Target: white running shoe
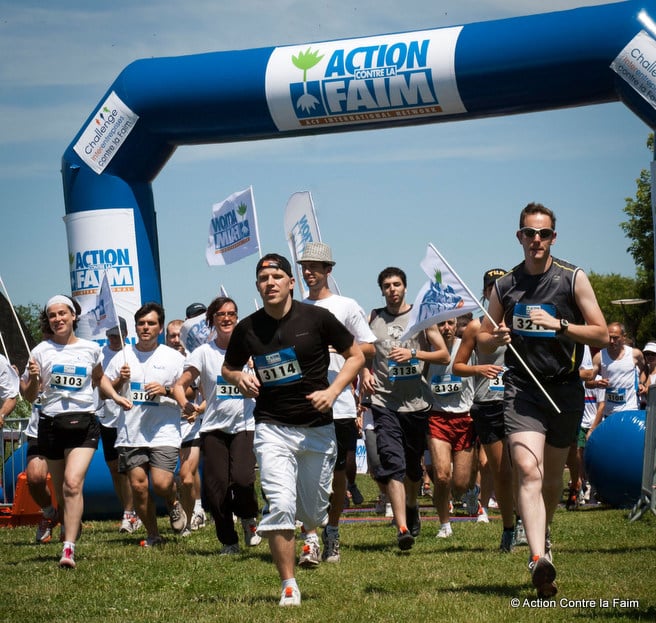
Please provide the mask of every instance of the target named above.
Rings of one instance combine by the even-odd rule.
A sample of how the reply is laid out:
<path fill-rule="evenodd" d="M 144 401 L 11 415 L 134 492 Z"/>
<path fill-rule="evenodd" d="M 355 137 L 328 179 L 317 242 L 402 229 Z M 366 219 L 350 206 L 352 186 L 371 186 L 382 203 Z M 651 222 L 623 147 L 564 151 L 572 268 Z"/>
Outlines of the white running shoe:
<path fill-rule="evenodd" d="M 314 541 L 305 541 L 299 559 L 298 565 L 303 568 L 310 569 L 318 567 L 320 563 L 320 549 L 318 543 Z"/>
<path fill-rule="evenodd" d="M 257 522 L 255 518 L 248 518 L 250 519 L 241 518 L 241 524 L 243 529 L 244 535 L 244 539 L 246 546 L 251 547 L 259 545 L 263 539 L 257 533 Z"/>
<path fill-rule="evenodd" d="M 488 514 L 483 507 L 479 505 L 479 509 L 477 518 L 476 522 L 479 523 L 483 523 L 487 524 L 490 523 L 489 517 Z"/>
<path fill-rule="evenodd" d="M 192 516 L 190 524 L 190 530 L 194 531 L 198 530 L 206 526 L 206 515 L 204 509 L 201 508 L 200 510 L 194 510 Z"/>
<path fill-rule="evenodd" d="M 453 536 L 453 533 L 452 528 L 450 523 L 447 524 L 441 527 L 436 536 L 436 538 L 444 539 L 449 538 Z"/>
<path fill-rule="evenodd" d="M 292 606 L 299 606 L 301 603 L 301 595 L 300 590 L 296 587 L 289 586 L 282 590 L 281 598 L 279 604 L 281 607 Z"/>
<path fill-rule="evenodd" d="M 176 501 L 169 511 L 169 515 L 170 523 L 172 529 L 176 534 L 180 534 L 184 530 L 187 525 L 187 518 L 186 514 L 179 501 Z"/>

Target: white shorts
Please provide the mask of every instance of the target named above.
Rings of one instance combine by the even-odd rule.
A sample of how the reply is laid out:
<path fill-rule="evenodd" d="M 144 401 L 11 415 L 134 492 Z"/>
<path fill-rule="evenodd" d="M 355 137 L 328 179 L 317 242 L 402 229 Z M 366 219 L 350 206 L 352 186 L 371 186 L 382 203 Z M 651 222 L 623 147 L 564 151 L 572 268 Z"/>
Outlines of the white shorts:
<path fill-rule="evenodd" d="M 327 521 L 329 500 L 336 454 L 336 442 L 333 424 L 313 428 L 275 425 L 268 423 L 259 423 L 255 425 L 254 448 L 260 472 L 261 486 L 265 501 L 265 506 L 258 528 L 259 533 L 282 530 L 295 530 L 296 520 L 301 521 L 308 530 L 324 525 Z"/>

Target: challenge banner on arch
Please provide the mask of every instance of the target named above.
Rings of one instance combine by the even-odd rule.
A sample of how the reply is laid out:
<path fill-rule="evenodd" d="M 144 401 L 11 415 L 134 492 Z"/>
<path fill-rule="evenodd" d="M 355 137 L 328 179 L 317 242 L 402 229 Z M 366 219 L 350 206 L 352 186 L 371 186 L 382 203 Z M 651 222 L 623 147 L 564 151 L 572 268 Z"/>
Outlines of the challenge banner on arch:
<path fill-rule="evenodd" d="M 213 205 L 213 212 L 209 227 L 209 232 L 206 250 L 206 260 L 209 266 L 230 264 L 252 254 L 259 252 L 260 247 L 256 213 L 252 187 L 247 189 L 234 193 L 223 201 Z"/>
<path fill-rule="evenodd" d="M 471 312 L 481 308 L 481 304 L 434 246 L 429 243 L 425 256 L 420 265 L 422 269 L 429 277 L 429 281 L 424 284 L 416 298 L 409 316 L 407 331 L 399 339 L 403 340 L 436 323 Z"/>

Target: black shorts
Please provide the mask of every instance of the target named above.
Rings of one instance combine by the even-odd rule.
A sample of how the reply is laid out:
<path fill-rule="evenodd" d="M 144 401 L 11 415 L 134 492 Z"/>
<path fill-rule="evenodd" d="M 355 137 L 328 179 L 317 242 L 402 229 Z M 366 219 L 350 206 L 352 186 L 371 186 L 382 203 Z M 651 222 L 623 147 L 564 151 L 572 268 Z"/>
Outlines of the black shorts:
<path fill-rule="evenodd" d="M 502 400 L 473 403 L 470 410 L 470 414 L 474 422 L 475 430 L 481 444 L 488 445 L 505 439 L 504 424 L 504 409 Z"/>
<path fill-rule="evenodd" d="M 380 460 L 380 467 L 374 474 L 375 478 L 384 484 L 391 480 L 404 481 L 406 477 L 411 481 L 416 482 L 420 481 L 423 475 L 421 461 L 427 446 L 428 419 L 429 411 L 417 412 L 398 412 L 380 407 L 372 406 L 372 412 L 374 421 L 377 447 Z"/>
<path fill-rule="evenodd" d="M 506 436 L 519 432 L 533 431 L 544 434 L 546 443 L 555 448 L 567 448 L 577 440 L 584 407 L 584 388 L 580 380 L 555 384 L 543 384 L 544 389 L 560 410 L 560 414 L 556 412 L 547 399 L 532 380 L 516 382 L 506 377 L 504 379 L 504 428 Z"/>
<path fill-rule="evenodd" d="M 27 438 L 27 449 L 26 456 L 28 460 L 33 457 L 42 457 L 45 455 L 40 448 L 38 442 L 38 438 L 29 436 Z"/>
<path fill-rule="evenodd" d="M 183 441 L 181 444 L 181 448 L 186 448 L 197 447 L 201 449 L 202 445 L 200 437 L 198 437 L 187 441 Z"/>
<path fill-rule="evenodd" d="M 115 443 L 117 438 L 117 428 L 113 427 L 108 427 L 100 424 L 100 433 L 102 442 L 104 459 L 107 462 L 118 460 L 118 451 L 115 447 Z"/>
<path fill-rule="evenodd" d="M 346 458 L 349 451 L 355 452 L 357 448 L 358 432 L 356 420 L 351 417 L 346 419 L 335 419 L 334 421 L 337 446 L 337 457 L 334 471 L 340 471 L 345 469 L 346 465 Z"/>
<path fill-rule="evenodd" d="M 64 459 L 66 450 L 77 448 L 90 448 L 97 449 L 100 436 L 100 426 L 94 412 L 66 412 L 52 416 L 47 416 L 43 414 L 39 415 L 38 434 L 38 445 L 46 458 L 52 460 L 59 460 Z"/>

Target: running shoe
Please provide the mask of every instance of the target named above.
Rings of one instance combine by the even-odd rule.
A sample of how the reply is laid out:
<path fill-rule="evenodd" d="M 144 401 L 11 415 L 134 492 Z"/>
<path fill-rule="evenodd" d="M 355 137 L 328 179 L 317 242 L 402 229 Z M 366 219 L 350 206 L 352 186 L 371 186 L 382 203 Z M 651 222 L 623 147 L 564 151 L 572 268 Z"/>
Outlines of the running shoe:
<path fill-rule="evenodd" d="M 281 607 L 292 606 L 299 606 L 301 603 L 301 595 L 300 590 L 296 587 L 289 586 L 282 590 L 281 598 L 279 604 Z"/>
<path fill-rule="evenodd" d="M 469 516 L 477 516 L 479 508 L 479 497 L 480 489 L 477 485 L 465 492 L 462 497 L 462 502 Z"/>
<path fill-rule="evenodd" d="M 220 556 L 227 556 L 236 555 L 240 553 L 239 543 L 228 545 L 224 545 L 221 549 L 219 553 Z"/>
<path fill-rule="evenodd" d="M 514 532 L 514 544 L 517 546 L 523 545 L 527 545 L 528 543 L 524 527 L 522 522 L 519 518 L 516 522 Z"/>
<path fill-rule="evenodd" d="M 60 568 L 65 568 L 76 569 L 76 564 L 74 558 L 74 550 L 69 545 L 63 548 L 61 557 L 59 563 Z"/>
<path fill-rule="evenodd" d="M 397 540 L 398 546 L 400 550 L 405 551 L 410 550 L 414 544 L 415 539 L 407 527 L 401 527 L 397 535 Z"/>
<path fill-rule="evenodd" d="M 320 563 L 320 549 L 318 543 L 313 540 L 311 541 L 305 541 L 299 559 L 298 565 L 303 568 L 310 569 L 316 568 Z"/>
<path fill-rule="evenodd" d="M 259 545 L 263 539 L 257 533 L 257 523 L 255 518 L 246 519 L 242 518 L 241 523 L 243 529 L 244 535 L 244 539 L 246 546 L 251 547 Z"/>
<path fill-rule="evenodd" d="M 503 530 L 501 540 L 499 547 L 500 552 L 505 553 L 509 553 L 513 551 L 515 543 L 514 542 L 514 529 L 511 528 Z"/>
<path fill-rule="evenodd" d="M 364 502 L 364 498 L 356 483 L 353 483 L 348 485 L 348 490 L 351 496 L 351 501 L 356 505 L 360 505 Z"/>
<path fill-rule="evenodd" d="M 340 563 L 340 542 L 338 529 L 333 529 L 329 530 L 327 525 L 322 532 L 323 549 L 321 558 L 323 562 L 334 563 Z"/>
<path fill-rule="evenodd" d="M 374 508 L 374 512 L 378 515 L 384 515 L 386 510 L 386 506 L 388 502 L 386 495 L 380 494 L 377 500 Z"/>
<path fill-rule="evenodd" d="M 52 539 L 52 534 L 57 522 L 57 511 L 53 508 L 52 516 L 48 516 L 44 513 L 39 522 L 36 533 L 35 538 L 36 543 L 44 544 L 49 543 Z"/>
<path fill-rule="evenodd" d="M 489 522 L 489 518 L 488 514 L 483 507 L 482 507 L 479 502 L 479 508 L 476 522 L 479 523 L 483 523 L 488 524 Z"/>
<path fill-rule="evenodd" d="M 411 534 L 415 538 L 419 536 L 421 528 L 421 523 L 419 510 L 418 506 L 410 507 L 406 506 L 406 518 L 408 527 Z"/>
<path fill-rule="evenodd" d="M 531 572 L 532 582 L 537 591 L 538 598 L 551 598 L 557 594 L 557 587 L 555 582 L 556 574 L 556 570 L 553 564 L 545 557 L 540 557 L 536 555 L 529 561 L 529 571 Z"/>
<path fill-rule="evenodd" d="M 549 561 L 553 563 L 552 548 L 551 536 L 550 531 L 550 527 L 548 527 L 546 531 L 545 538 L 545 552 L 544 557 L 548 559 Z"/>
<path fill-rule="evenodd" d="M 142 525 L 141 521 L 134 511 L 125 511 L 123 517 L 121 524 L 119 528 L 119 533 L 126 533 L 130 534 L 138 530 Z"/>
<path fill-rule="evenodd" d="M 453 536 L 453 533 L 452 528 L 450 523 L 441 526 L 436 536 L 436 538 L 444 539 L 449 538 Z"/>
<path fill-rule="evenodd" d="M 179 501 L 176 501 L 169 511 L 169 515 L 170 523 L 172 529 L 176 534 L 180 534 L 185 528 L 187 524 L 187 518 L 186 514 Z"/>
<path fill-rule="evenodd" d="M 145 539 L 140 542 L 140 546 L 145 548 L 149 548 L 159 546 L 164 544 L 164 539 L 159 535 L 150 535 Z"/>
<path fill-rule="evenodd" d="M 204 509 L 201 508 L 200 510 L 194 510 L 192 516 L 190 524 L 190 530 L 194 531 L 198 530 L 206 526 L 206 515 Z"/>
<path fill-rule="evenodd" d="M 566 502 L 566 510 L 571 511 L 577 510 L 579 505 L 579 490 L 575 488 L 570 488 Z"/>

